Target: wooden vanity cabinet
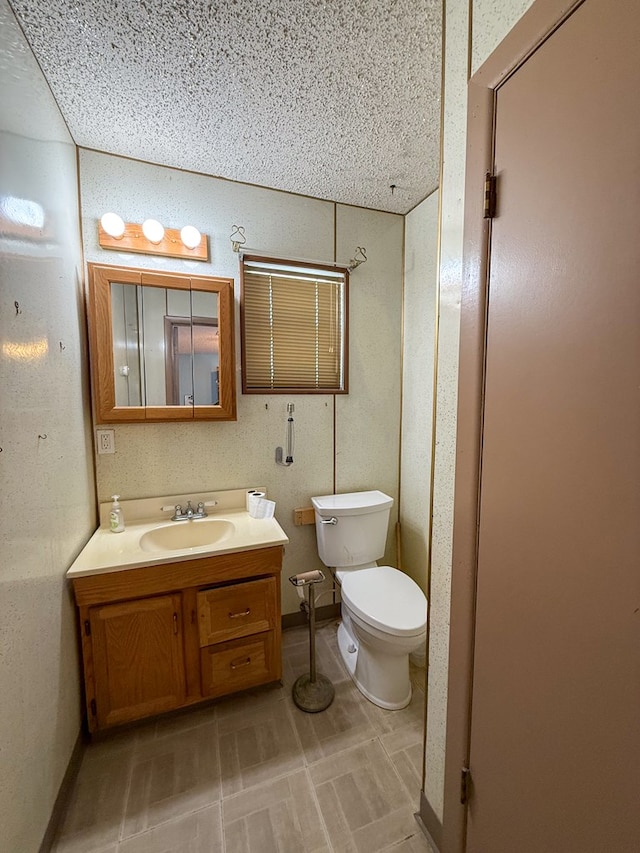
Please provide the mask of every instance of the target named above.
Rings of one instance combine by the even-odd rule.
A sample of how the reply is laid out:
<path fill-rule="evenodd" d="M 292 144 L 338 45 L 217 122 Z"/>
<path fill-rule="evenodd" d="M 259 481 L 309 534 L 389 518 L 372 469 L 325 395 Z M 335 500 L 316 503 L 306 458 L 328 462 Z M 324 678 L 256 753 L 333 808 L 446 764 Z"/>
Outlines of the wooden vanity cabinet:
<path fill-rule="evenodd" d="M 89 732 L 93 732 L 281 679 L 281 637 L 280 582 L 282 546 L 85 576 L 72 580 L 79 612 L 85 692 Z"/>

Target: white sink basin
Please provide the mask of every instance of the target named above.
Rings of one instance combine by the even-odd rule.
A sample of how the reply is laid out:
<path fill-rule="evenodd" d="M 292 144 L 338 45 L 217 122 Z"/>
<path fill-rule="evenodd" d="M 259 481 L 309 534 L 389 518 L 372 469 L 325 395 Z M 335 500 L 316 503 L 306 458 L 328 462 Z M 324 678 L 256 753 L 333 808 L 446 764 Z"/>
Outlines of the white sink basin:
<path fill-rule="evenodd" d="M 140 547 L 147 552 L 177 551 L 192 548 L 208 546 L 218 543 L 230 536 L 235 530 L 235 526 L 232 522 L 222 519 L 211 519 L 183 522 L 177 522 L 155 528 L 143 534 L 140 540 Z"/>

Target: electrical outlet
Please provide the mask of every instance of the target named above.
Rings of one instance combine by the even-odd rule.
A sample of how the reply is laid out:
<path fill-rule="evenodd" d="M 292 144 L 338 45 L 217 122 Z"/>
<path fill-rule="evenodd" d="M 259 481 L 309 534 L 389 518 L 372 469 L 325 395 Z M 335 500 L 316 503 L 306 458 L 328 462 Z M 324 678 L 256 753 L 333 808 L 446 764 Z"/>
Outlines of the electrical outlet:
<path fill-rule="evenodd" d="M 97 442 L 97 448 L 98 454 L 111 454 L 115 453 L 115 447 L 114 430 L 112 429 L 96 430 Z"/>

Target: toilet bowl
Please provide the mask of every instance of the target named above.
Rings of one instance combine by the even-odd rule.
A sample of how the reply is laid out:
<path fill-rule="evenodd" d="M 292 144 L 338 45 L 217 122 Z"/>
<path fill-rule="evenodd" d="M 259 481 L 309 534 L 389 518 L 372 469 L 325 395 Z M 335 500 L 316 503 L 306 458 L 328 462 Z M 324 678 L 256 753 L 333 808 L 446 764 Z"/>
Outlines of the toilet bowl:
<path fill-rule="evenodd" d="M 412 692 L 409 674 L 409 655 L 424 646 L 426 639 L 426 598 L 414 581 L 402 572 L 389 566 L 377 566 L 344 573 L 341 582 L 342 605 L 342 619 L 338 632 L 338 645 L 343 661 L 360 692 L 376 705 L 389 710 L 398 710 L 407 706 L 411 700 Z"/>
<path fill-rule="evenodd" d="M 330 568 L 341 587 L 342 607 L 342 620 L 338 630 L 338 644 L 341 656 L 351 677 L 362 694 L 376 705 L 389 710 L 398 710 L 409 704 L 412 694 L 409 673 L 409 654 L 423 649 L 426 639 L 427 602 L 423 592 L 409 576 L 390 566 L 378 566 L 375 561 L 383 555 L 390 511 L 394 499 L 378 491 L 312 497 L 315 513 L 319 556 L 326 566 Z"/>

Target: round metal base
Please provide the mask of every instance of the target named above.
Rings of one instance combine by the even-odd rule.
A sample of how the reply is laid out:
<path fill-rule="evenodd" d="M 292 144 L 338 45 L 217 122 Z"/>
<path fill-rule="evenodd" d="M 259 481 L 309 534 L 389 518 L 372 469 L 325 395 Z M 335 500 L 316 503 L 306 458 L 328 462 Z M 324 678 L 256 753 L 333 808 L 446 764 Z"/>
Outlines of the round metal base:
<path fill-rule="evenodd" d="M 320 712 L 324 710 L 332 703 L 335 693 L 332 683 L 324 676 L 320 674 L 316 674 L 316 680 L 312 682 L 309 674 L 304 674 L 297 679 L 292 688 L 292 697 L 296 706 L 305 712 L 314 713 Z"/>

